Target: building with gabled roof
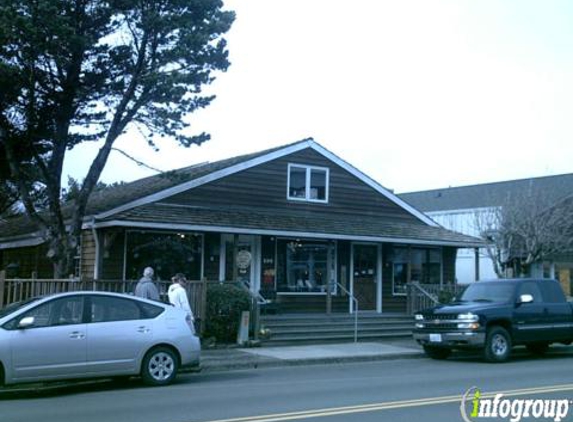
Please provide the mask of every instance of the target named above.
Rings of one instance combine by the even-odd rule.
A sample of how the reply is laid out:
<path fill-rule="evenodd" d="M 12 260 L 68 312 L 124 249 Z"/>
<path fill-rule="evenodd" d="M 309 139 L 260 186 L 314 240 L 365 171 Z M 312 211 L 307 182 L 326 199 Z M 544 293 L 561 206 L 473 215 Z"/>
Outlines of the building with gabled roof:
<path fill-rule="evenodd" d="M 254 293 L 276 296 L 278 302 L 295 303 L 302 310 L 322 309 L 329 288 L 339 309 L 350 310 L 349 294 L 359 299 L 359 310 L 404 311 L 406 283 L 413 281 L 424 283 L 452 283 L 455 279 L 456 249 L 481 246 L 479 239 L 445 229 L 419 210 L 313 140 L 307 139 L 301 141 L 268 150 L 210 163 L 203 163 L 153 176 L 94 193 L 89 201 L 78 259 L 78 275 L 85 279 L 137 279 L 145 266 L 153 266 L 160 278 L 167 279 L 177 272 L 185 273 L 188 279 L 239 280 L 249 285 Z M 24 216 L 0 224 L 0 268 L 7 268 L 23 277 L 34 271 L 49 277 L 49 267 L 42 255 L 44 238 Z"/>

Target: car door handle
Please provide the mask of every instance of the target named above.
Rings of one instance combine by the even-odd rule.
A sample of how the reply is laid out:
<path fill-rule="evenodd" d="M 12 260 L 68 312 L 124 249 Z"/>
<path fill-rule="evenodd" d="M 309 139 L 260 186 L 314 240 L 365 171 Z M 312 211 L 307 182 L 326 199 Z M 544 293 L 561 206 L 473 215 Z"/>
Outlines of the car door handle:
<path fill-rule="evenodd" d="M 144 326 L 139 326 L 141 327 L 138 327 L 137 331 L 140 333 L 146 333 L 150 332 L 150 329 L 148 327 Z"/>
<path fill-rule="evenodd" d="M 81 332 L 76 331 L 69 334 L 69 338 L 74 339 L 81 339 L 85 338 L 85 334 L 84 334 Z"/>

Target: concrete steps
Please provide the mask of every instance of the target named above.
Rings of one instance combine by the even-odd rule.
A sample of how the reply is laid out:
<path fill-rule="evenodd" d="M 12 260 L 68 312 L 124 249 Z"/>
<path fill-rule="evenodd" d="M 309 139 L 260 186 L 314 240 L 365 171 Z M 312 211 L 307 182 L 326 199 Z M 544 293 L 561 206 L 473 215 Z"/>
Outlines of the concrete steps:
<path fill-rule="evenodd" d="M 261 340 L 264 346 L 294 345 L 318 343 L 353 341 L 355 322 L 353 315 L 347 314 L 315 315 L 317 314 L 295 315 L 267 315 L 261 317 L 261 327 L 270 330 L 270 337 Z M 412 317 L 405 315 L 385 315 L 367 313 L 369 314 L 359 314 L 358 321 L 358 339 L 362 341 L 386 339 L 395 339 L 411 337 L 414 321 Z"/>

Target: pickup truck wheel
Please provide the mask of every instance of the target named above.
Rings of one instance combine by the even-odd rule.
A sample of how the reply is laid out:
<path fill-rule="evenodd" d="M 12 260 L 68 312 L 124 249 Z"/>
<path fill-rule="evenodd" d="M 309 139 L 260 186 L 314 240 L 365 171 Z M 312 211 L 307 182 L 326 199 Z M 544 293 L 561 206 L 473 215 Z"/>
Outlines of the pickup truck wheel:
<path fill-rule="evenodd" d="M 527 344 L 526 347 L 529 352 L 535 355 L 541 356 L 545 354 L 549 348 L 549 344 L 545 343 L 534 343 L 530 344 Z"/>
<path fill-rule="evenodd" d="M 488 330 L 486 338 L 486 341 L 484 353 L 485 360 L 489 362 L 505 362 L 510 356 L 512 347 L 510 335 L 503 327 L 495 326 Z"/>
<path fill-rule="evenodd" d="M 423 348 L 426 355 L 431 358 L 437 360 L 442 360 L 446 359 L 450 356 L 451 352 L 451 350 L 446 348 L 425 345 Z"/>

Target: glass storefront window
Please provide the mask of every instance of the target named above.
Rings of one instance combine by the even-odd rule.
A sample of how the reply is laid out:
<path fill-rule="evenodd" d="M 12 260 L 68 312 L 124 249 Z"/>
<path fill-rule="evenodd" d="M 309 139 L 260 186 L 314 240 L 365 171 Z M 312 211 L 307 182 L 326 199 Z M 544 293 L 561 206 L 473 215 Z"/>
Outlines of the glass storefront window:
<path fill-rule="evenodd" d="M 423 265 L 424 282 L 430 284 L 441 284 L 441 250 L 437 249 L 427 249 L 427 261 Z"/>
<path fill-rule="evenodd" d="M 328 268 L 329 244 L 321 242 L 315 242 L 291 240 L 279 240 L 277 246 L 278 263 L 277 268 L 277 291 L 285 293 L 325 293 L 328 282 Z"/>
<path fill-rule="evenodd" d="M 440 249 L 432 248 L 404 248 L 394 247 L 391 257 L 393 272 L 393 295 L 402 295 L 407 293 L 406 289 L 406 285 L 408 281 L 408 270 L 410 273 L 410 280 L 418 282 L 422 284 L 439 284 L 441 280 L 442 263 L 441 256 L 442 253 Z"/>
<path fill-rule="evenodd" d="M 156 278 L 162 280 L 168 280 L 175 274 L 179 272 L 185 274 L 188 280 L 200 280 L 201 276 L 202 250 L 202 236 L 197 234 L 182 233 L 140 232 L 131 231 L 127 233 L 126 258 L 126 278 L 136 280 L 142 276 L 143 269 L 149 266 L 154 269 Z"/>
<path fill-rule="evenodd" d="M 407 248 L 394 248 L 393 253 L 393 295 L 401 295 L 406 294 L 406 285 L 408 278 L 408 270 L 409 256 Z"/>

